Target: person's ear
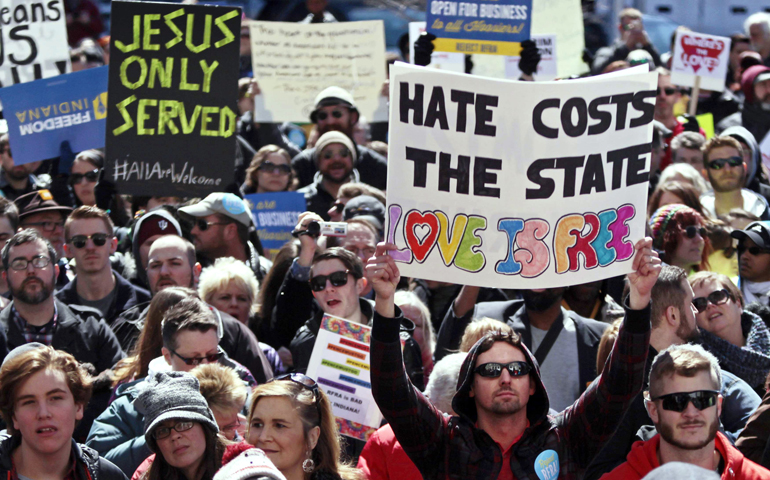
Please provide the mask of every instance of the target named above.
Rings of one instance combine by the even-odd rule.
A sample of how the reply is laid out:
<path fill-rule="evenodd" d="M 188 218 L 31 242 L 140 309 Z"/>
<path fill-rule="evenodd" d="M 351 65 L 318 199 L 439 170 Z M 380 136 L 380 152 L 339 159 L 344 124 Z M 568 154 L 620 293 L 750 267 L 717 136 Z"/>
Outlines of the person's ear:
<path fill-rule="evenodd" d="M 81 421 L 84 415 L 84 405 L 81 403 L 77 403 L 76 406 L 75 419 L 79 421 L 80 419 Z"/>
<path fill-rule="evenodd" d="M 118 244 L 118 238 L 113 236 L 110 242 L 110 253 L 111 255 L 115 253 L 116 253 L 117 248 Z M 64 248 L 65 246 L 65 251 L 66 251 L 68 247 L 65 243 Z M 68 252 L 68 256 L 70 255 Z"/>
<path fill-rule="evenodd" d="M 356 286 L 357 294 L 360 296 L 364 290 L 365 290 L 368 283 L 367 279 L 364 276 L 356 281 Z"/>
<path fill-rule="evenodd" d="M 63 247 L 65 255 L 68 258 L 72 258 L 74 255 L 73 251 L 67 243 L 64 243 Z M 110 253 L 114 253 L 114 251 L 113 251 Z"/>
<path fill-rule="evenodd" d="M 166 361 L 168 365 L 171 365 L 171 352 L 166 347 L 162 347 L 161 351 L 163 356 Z"/>
<path fill-rule="evenodd" d="M 59 267 L 58 262 L 54 264 L 54 278 L 58 278 L 60 271 Z"/>
<path fill-rule="evenodd" d="M 665 315 L 667 323 L 673 327 L 677 327 L 679 322 L 680 313 L 679 309 L 675 306 L 668 306 L 665 311 Z"/>
<path fill-rule="evenodd" d="M 649 416 L 652 421 L 655 425 L 659 424 L 659 418 L 658 414 L 657 405 L 652 401 L 645 398 L 645 406 L 647 410 Z M 649 397 L 649 392 L 645 392 L 645 397 Z"/>
<path fill-rule="evenodd" d="M 231 223 L 227 225 L 226 225 L 224 229 L 225 238 L 228 239 L 233 239 L 237 238 L 238 233 L 237 226 L 235 223 Z"/>
<path fill-rule="evenodd" d="M 308 446 L 311 451 L 316 447 L 320 436 L 320 427 L 315 425 L 308 433 Z"/>
<path fill-rule="evenodd" d="M 529 391 L 530 396 L 534 395 L 536 389 L 536 385 L 534 380 L 530 374 L 530 393 Z"/>
<path fill-rule="evenodd" d="M 198 262 L 196 262 L 193 267 L 193 288 L 197 288 L 198 283 L 200 274 L 202 270 L 202 265 Z"/>

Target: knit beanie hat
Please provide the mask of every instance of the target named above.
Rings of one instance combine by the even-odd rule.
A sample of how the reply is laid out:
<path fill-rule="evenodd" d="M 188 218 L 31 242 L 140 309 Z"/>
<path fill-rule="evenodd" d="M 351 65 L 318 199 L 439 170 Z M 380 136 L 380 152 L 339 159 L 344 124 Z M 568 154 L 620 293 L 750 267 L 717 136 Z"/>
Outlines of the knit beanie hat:
<path fill-rule="evenodd" d="M 223 456 L 223 465 L 214 476 L 212 480 L 240 480 L 255 479 L 286 480 L 284 475 L 275 466 L 262 450 L 256 448 L 244 442 L 236 444 L 232 444 L 227 447 Z"/>
<path fill-rule="evenodd" d="M 650 218 L 649 225 L 652 232 L 653 240 L 653 246 L 658 249 L 662 249 L 663 240 L 666 230 L 670 222 L 676 214 L 680 212 L 687 213 L 692 213 L 699 215 L 693 208 L 680 204 L 669 204 L 657 209 Z"/>
<path fill-rule="evenodd" d="M 324 147 L 334 143 L 340 143 L 347 147 L 350 152 L 354 167 L 357 162 L 357 151 L 353 142 L 348 136 L 338 131 L 329 131 L 322 135 L 315 144 L 314 159 L 315 163 L 318 164 L 319 157 Z"/>
<path fill-rule="evenodd" d="M 214 416 L 205 399 L 200 392 L 198 379 L 188 372 L 157 372 L 146 381 L 146 387 L 134 401 L 134 406 L 138 412 L 144 416 L 145 439 L 148 446 L 153 452 L 158 453 L 156 441 L 152 433 L 161 423 L 167 420 L 188 420 L 200 423 L 202 426 L 210 428 L 215 433 L 219 432 Z"/>

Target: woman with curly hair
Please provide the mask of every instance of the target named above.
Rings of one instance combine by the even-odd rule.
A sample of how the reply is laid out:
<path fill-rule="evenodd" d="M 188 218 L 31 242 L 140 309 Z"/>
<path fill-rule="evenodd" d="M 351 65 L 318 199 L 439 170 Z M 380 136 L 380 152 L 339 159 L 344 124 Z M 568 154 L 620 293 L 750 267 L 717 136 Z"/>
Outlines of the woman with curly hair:
<path fill-rule="evenodd" d="M 679 204 L 670 204 L 662 207 L 655 211 L 651 217 L 649 223 L 653 239 L 653 247 L 662 253 L 661 258 L 665 263 L 683 268 L 689 273 L 709 269 L 708 257 L 711 252 L 711 245 L 705 227 L 706 223 L 703 217 L 695 210 L 685 205 Z"/>

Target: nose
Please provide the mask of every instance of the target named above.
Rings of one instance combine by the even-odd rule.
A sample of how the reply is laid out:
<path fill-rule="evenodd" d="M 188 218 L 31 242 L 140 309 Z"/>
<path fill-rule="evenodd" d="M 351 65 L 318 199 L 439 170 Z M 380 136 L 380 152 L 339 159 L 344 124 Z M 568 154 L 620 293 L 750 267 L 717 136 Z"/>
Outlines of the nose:
<path fill-rule="evenodd" d="M 512 378 L 507 368 L 504 368 L 499 378 L 499 383 L 502 384 L 509 384 L 512 382 Z"/>
<path fill-rule="evenodd" d="M 47 403 L 48 402 L 44 401 L 39 403 L 38 416 L 38 418 L 49 418 L 50 414 Z"/>

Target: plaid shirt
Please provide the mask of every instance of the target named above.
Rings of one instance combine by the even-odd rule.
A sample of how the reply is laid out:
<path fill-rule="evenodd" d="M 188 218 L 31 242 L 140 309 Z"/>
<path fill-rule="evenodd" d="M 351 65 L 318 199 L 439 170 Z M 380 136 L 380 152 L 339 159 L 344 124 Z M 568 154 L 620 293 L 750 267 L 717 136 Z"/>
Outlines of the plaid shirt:
<path fill-rule="evenodd" d="M 14 306 L 12 306 L 11 316 L 19 327 L 27 343 L 38 342 L 47 346 L 51 346 L 58 319 L 58 310 L 54 302 L 54 313 L 53 317 L 49 322 L 42 326 L 35 326 L 30 324 L 24 319 L 21 316 Z"/>
<path fill-rule="evenodd" d="M 426 479 L 496 479 L 500 473 L 503 453 L 488 434 L 474 425 L 475 421 L 466 409 L 471 408 L 475 417 L 475 404 L 468 394 L 473 375 L 468 368 L 475 364 L 476 349 L 471 349 L 460 373 L 462 383 L 452 405 L 460 416 L 451 416 L 440 413 L 409 381 L 405 373 L 397 334 L 399 319 L 388 319 L 375 314 L 372 336 L 371 363 L 372 390 L 375 400 L 405 451 Z M 513 478 L 535 480 L 551 478 L 536 461 L 541 453 L 550 450 L 558 456 L 559 479 L 574 480 L 578 478 L 619 424 L 627 407 L 642 388 L 645 363 L 648 351 L 650 330 L 650 307 L 640 311 L 627 310 L 625 320 L 613 349 L 610 362 L 602 376 L 595 380 L 573 405 L 554 417 L 548 416 L 548 401 L 535 360 L 526 347 L 522 349 L 535 369 L 532 373 L 537 389 L 529 400 L 526 411 L 531 425 L 526 428 L 520 441 L 513 446 L 510 464 Z M 549 451 L 547 457 L 554 458 Z"/>

